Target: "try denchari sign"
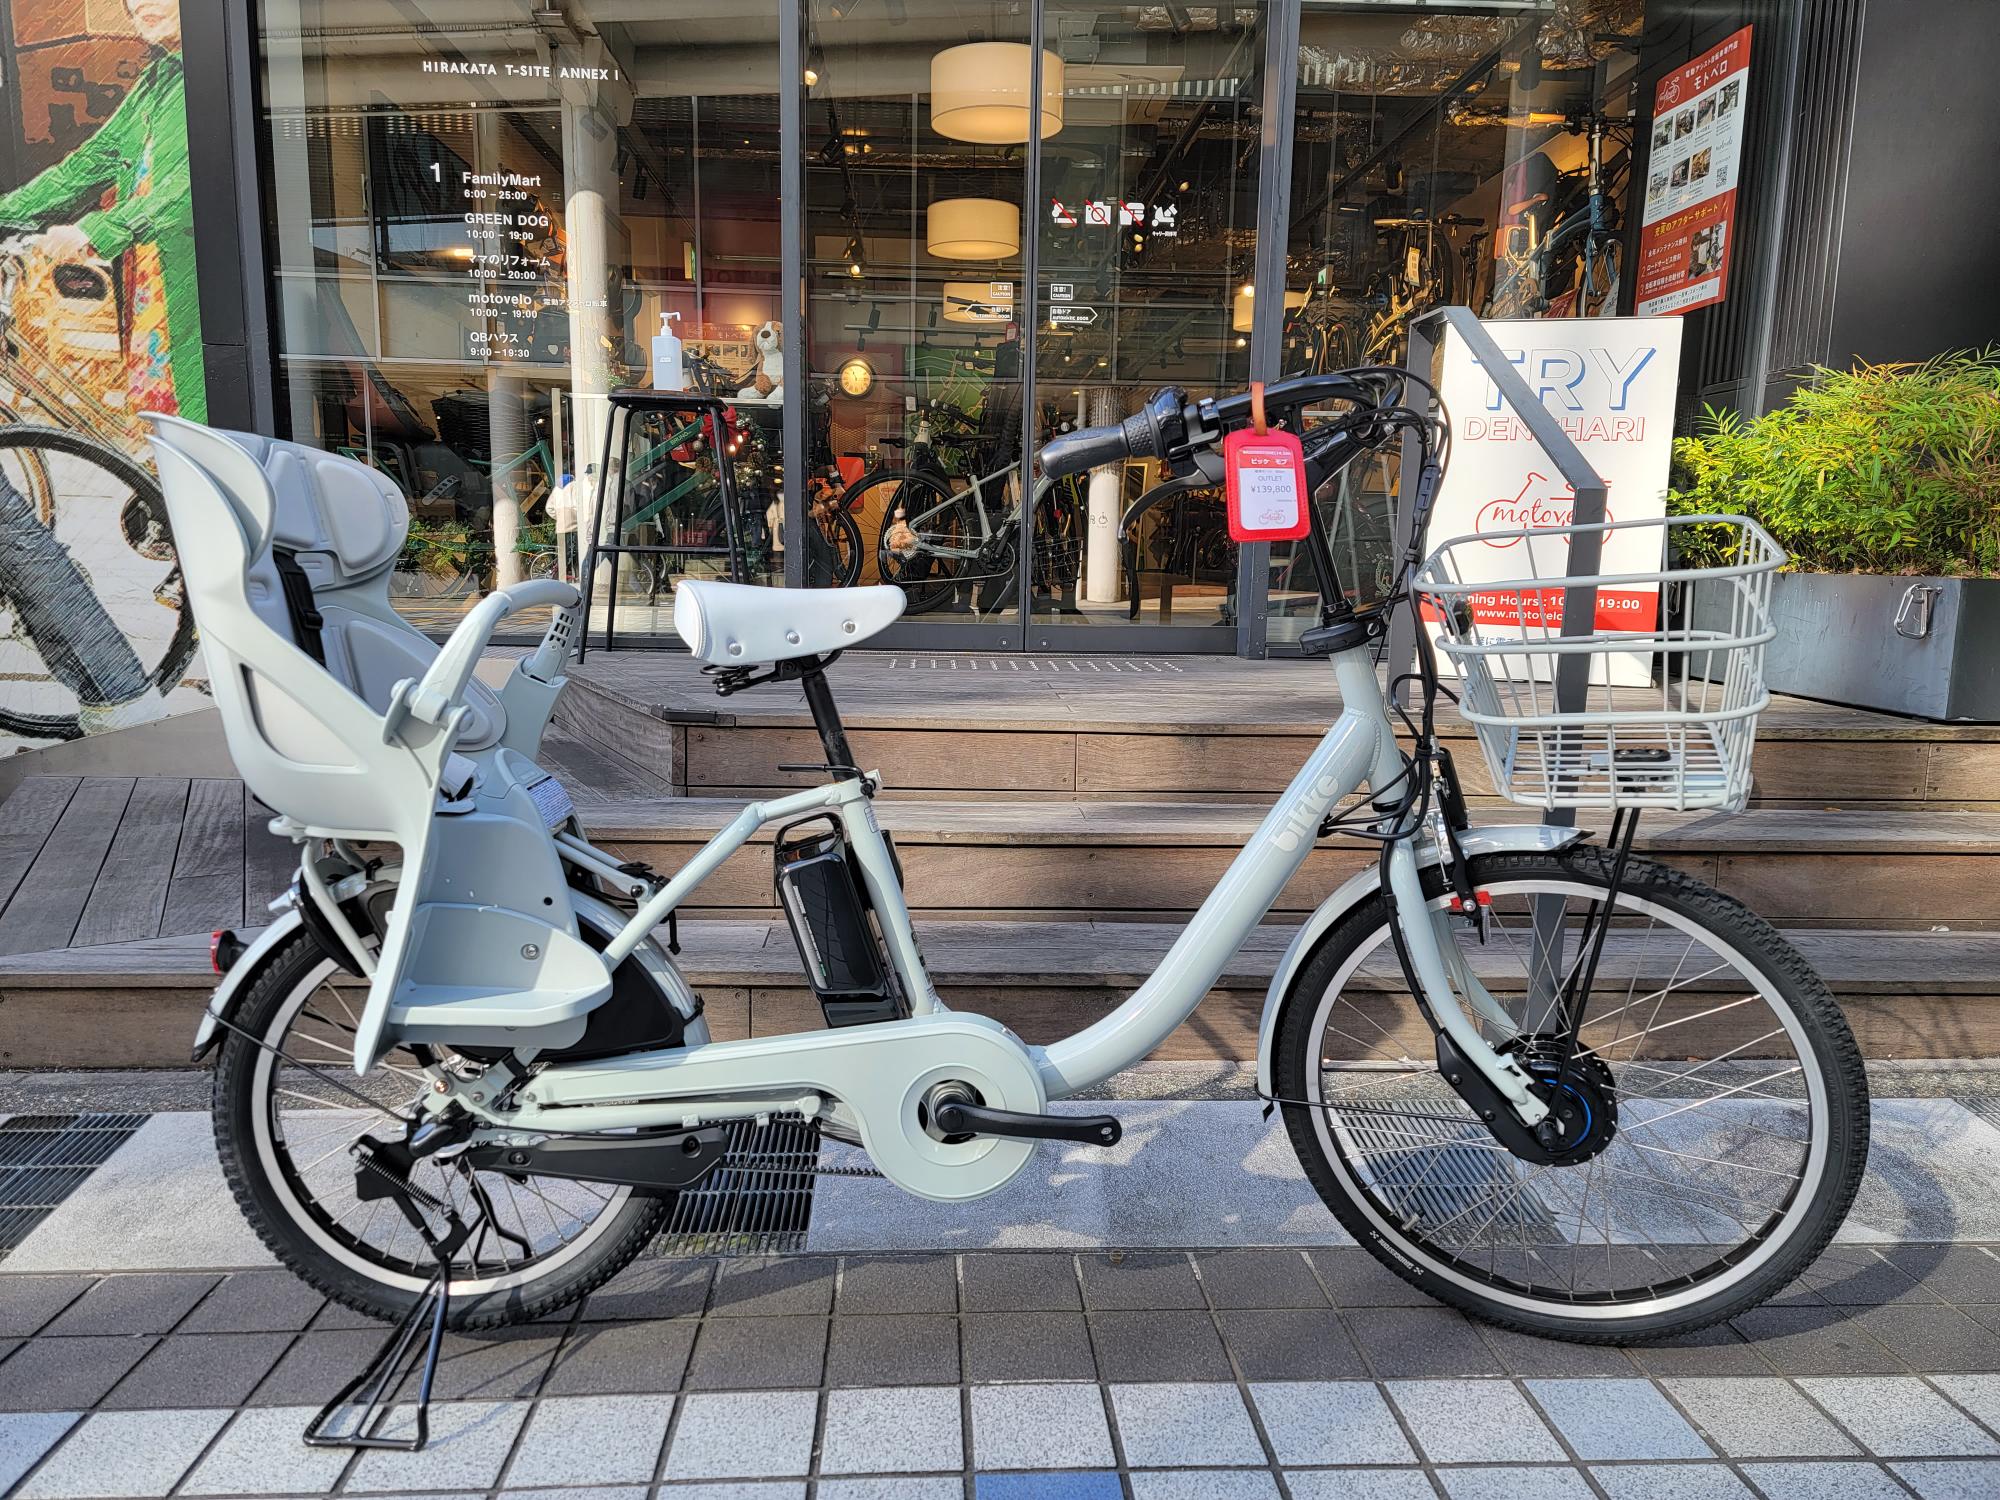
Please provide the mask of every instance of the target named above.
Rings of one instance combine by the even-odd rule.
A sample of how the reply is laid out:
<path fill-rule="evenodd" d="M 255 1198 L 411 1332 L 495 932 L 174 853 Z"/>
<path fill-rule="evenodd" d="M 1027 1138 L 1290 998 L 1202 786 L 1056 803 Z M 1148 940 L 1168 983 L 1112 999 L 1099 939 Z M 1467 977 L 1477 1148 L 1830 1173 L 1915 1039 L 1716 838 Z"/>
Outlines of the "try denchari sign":
<path fill-rule="evenodd" d="M 1499 588 L 1470 596 L 1475 619 L 1490 632 L 1559 623 L 1568 547 L 1557 540 L 1529 547 L 1503 533 L 1566 528 L 1573 520 L 1574 495 L 1549 458 L 1462 341 L 1453 336 L 1444 342 L 1441 393 L 1452 421 L 1452 451 L 1430 532 L 1434 541 L 1473 533 L 1486 545 L 1457 551 L 1468 582 L 1548 579 L 1548 588 Z M 1529 386 L 1608 486 L 1608 521 L 1660 518 L 1669 477 L 1682 322 L 1675 317 L 1492 321 L 1484 326 Z M 1599 629 L 1653 630 L 1658 618 L 1657 587 L 1601 588 L 1596 621 Z M 1611 575 L 1660 568 L 1661 531 L 1642 527 L 1635 532 L 1606 534 L 1601 571 Z M 1620 657 L 1618 681 L 1644 682 L 1642 659 Z"/>

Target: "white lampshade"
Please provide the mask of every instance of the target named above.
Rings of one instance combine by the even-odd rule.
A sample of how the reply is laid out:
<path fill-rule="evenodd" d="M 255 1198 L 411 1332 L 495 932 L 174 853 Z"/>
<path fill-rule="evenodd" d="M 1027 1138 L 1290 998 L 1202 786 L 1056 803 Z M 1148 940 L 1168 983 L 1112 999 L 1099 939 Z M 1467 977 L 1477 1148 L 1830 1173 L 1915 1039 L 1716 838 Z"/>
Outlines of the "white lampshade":
<path fill-rule="evenodd" d="M 1236 292 L 1232 306 L 1232 330 L 1236 332 L 1250 332 L 1253 325 L 1254 287 L 1246 283 Z M 1309 294 L 1303 291 L 1287 291 L 1284 295 L 1284 305 L 1287 310 L 1294 310 L 1304 305 Z"/>
<path fill-rule="evenodd" d="M 927 211 L 926 245 L 930 255 L 949 260 L 988 261 L 1012 257 L 1019 250 L 1020 210 L 1016 204 L 985 198 L 955 198 L 932 202 Z"/>
<path fill-rule="evenodd" d="M 1022 144 L 1030 139 L 1028 100 L 1031 84 L 1032 48 L 1022 43 L 980 42 L 952 47 L 934 55 L 930 67 L 932 128 L 947 138 L 975 143 Z M 1064 65 L 1059 57 L 1044 50 L 1042 57 L 1041 130 L 1045 139 L 1059 133 L 1063 122 Z"/>
<path fill-rule="evenodd" d="M 942 288 L 942 319 L 952 323 L 986 325 L 1003 324 L 1012 320 L 1014 311 L 1011 293 L 1003 299 L 995 297 L 991 283 L 983 281 L 947 281 Z"/>

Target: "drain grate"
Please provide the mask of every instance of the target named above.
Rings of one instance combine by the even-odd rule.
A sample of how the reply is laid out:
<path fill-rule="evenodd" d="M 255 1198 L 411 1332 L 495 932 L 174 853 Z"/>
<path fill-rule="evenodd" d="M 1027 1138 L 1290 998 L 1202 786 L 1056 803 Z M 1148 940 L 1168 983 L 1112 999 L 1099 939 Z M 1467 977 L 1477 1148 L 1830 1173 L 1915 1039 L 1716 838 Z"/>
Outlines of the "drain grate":
<path fill-rule="evenodd" d="M 42 1220 L 63 1202 L 149 1118 L 146 1113 L 125 1114 L 23 1115 L 0 1122 L 0 1257 L 17 1248 Z"/>
<path fill-rule="evenodd" d="M 1341 1121 L 1356 1142 L 1382 1194 L 1431 1224 L 1468 1221 L 1463 1217 L 1484 1203 L 1500 1206 L 1486 1229 L 1530 1243 L 1561 1242 L 1564 1238 L 1553 1215 L 1534 1191 L 1520 1191 L 1511 1156 L 1491 1150 L 1492 1136 L 1460 1114 L 1439 1113 L 1434 1134 L 1408 1114 L 1426 1112 L 1405 1097 L 1379 1106 L 1405 1113 L 1373 1117 L 1345 1110 Z"/>
<path fill-rule="evenodd" d="M 655 1253 L 678 1255 L 745 1256 L 798 1252 L 805 1248 L 821 1146 L 819 1125 L 795 1116 L 774 1119 L 765 1124 L 739 1120 L 728 1127 L 728 1161 L 698 1187 L 680 1193 L 673 1214 L 654 1248 Z"/>
<path fill-rule="evenodd" d="M 1969 1111 L 1996 1127 L 2000 1127 L 2000 1098 L 1988 1096 L 1961 1096 L 1957 1101 Z"/>

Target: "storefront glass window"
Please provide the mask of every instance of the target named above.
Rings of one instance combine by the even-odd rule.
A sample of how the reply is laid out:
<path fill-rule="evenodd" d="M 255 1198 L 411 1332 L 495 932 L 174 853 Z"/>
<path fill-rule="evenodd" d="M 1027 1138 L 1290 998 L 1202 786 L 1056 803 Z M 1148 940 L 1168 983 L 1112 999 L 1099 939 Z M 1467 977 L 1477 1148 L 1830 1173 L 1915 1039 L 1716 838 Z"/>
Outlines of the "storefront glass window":
<path fill-rule="evenodd" d="M 441 628 L 484 589 L 528 576 L 574 576 L 591 523 L 611 391 L 652 383 L 651 344 L 671 312 L 691 382 L 733 398 L 755 382 L 779 299 L 777 0 L 611 22 L 519 0 L 263 0 L 261 11 L 269 149 L 270 254 L 278 283 L 279 351 L 287 435 L 357 457 L 391 475 L 411 501 L 411 535 L 394 580 L 400 608 Z M 783 576 L 775 402 L 744 402 L 722 448 L 637 425 L 624 463 L 631 501 L 618 540 L 639 547 L 698 546 L 718 532 L 716 462 L 736 463 L 745 565 L 751 577 L 776 583 Z M 665 553 L 627 555 L 618 570 L 622 629 L 663 628 L 672 576 L 721 569 L 720 560 Z"/>
<path fill-rule="evenodd" d="M 1490 318 L 1612 316 L 1630 309 L 1621 274 L 1632 138 L 1633 88 L 1643 0 L 1456 9 L 1450 14 L 1368 13 L 1350 5 L 1305 0 L 1301 21 L 1293 149 L 1283 365 L 1288 373 L 1403 361 L 1410 320 L 1434 305 L 1463 304 Z M 1353 472 L 1318 495 L 1345 591 L 1362 606 L 1379 598 L 1389 582 L 1397 463 L 1393 454 L 1367 470 Z M 1273 644 L 1292 639 L 1314 619 L 1318 591 L 1303 549 L 1274 547 L 1268 634 Z"/>
<path fill-rule="evenodd" d="M 1160 384 L 1180 384 L 1196 396 L 1239 390 L 1247 379 L 1258 188 L 1260 97 L 1266 11 L 1254 4 L 1192 10 L 1050 0 L 1043 23 L 1063 55 L 1064 111 L 1060 132 L 1046 133 L 1041 145 L 1039 415 L 1044 436 L 1065 421 L 1097 424 L 1124 416 Z M 1238 561 L 1216 491 L 1166 488 L 1157 462 L 1133 461 L 1052 491 L 1037 509 L 1032 600 L 1037 618 L 1051 625 L 1141 623 L 1212 629 L 1233 645 Z M 1123 519 L 1142 498 L 1154 503 L 1127 528 Z"/>
<path fill-rule="evenodd" d="M 910 618 L 936 622 L 996 622 L 1018 615 L 1010 512 L 1017 510 L 1024 376 L 1017 314 L 1024 212 L 1029 18 L 1024 7 L 991 5 L 985 0 L 901 0 L 894 5 L 808 0 L 807 17 L 805 290 L 811 375 L 804 414 L 808 436 L 807 581 L 890 581 L 905 587 Z"/>

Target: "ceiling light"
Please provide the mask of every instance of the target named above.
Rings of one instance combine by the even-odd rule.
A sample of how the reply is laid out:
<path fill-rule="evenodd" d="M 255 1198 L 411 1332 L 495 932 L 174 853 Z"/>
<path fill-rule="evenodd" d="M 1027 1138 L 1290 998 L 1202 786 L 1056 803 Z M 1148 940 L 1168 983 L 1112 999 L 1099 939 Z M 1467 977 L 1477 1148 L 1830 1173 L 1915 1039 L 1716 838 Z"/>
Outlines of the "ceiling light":
<path fill-rule="evenodd" d="M 951 198 L 932 203 L 927 210 L 926 241 L 928 252 L 939 259 L 976 261 L 1006 259 L 1018 253 L 1020 209 L 1015 205 L 1001 200 L 981 198 Z"/>
<path fill-rule="evenodd" d="M 976 42 L 946 49 L 933 56 L 930 69 L 931 123 L 938 134 L 957 140 L 993 144 L 1020 144 L 1030 140 L 1029 98 L 1033 57 L 1032 48 L 1022 43 Z M 1041 133 L 1044 139 L 1058 134 L 1063 124 L 1064 66 L 1059 56 L 1043 51 L 1040 108 Z"/>
<path fill-rule="evenodd" d="M 858 278 L 864 274 L 864 253 L 860 235 L 851 235 L 843 252 L 843 256 L 848 276 Z"/>

